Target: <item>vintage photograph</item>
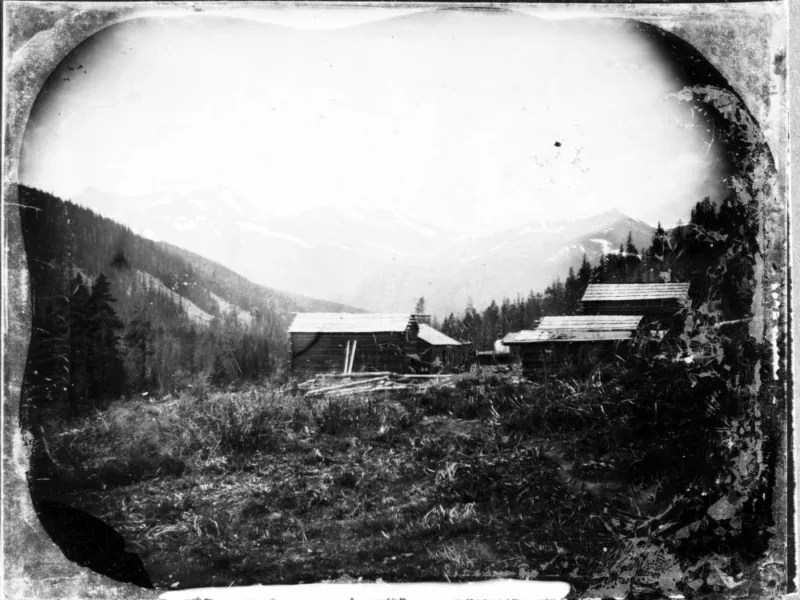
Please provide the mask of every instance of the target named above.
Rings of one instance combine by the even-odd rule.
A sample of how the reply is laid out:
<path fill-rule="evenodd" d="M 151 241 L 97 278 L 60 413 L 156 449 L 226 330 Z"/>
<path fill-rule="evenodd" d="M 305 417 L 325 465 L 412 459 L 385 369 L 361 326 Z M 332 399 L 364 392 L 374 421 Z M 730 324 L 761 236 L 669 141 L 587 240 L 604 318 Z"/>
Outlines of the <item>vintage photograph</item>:
<path fill-rule="evenodd" d="M 768 2 L 744 5 L 566 6 L 175 4 L 15 4 L 7 10 L 8 101 L 4 211 L 10 255 L 5 299 L 10 315 L 5 417 L 21 482 L 15 503 L 65 559 L 130 590 L 137 586 L 177 600 L 196 588 L 334 582 L 458 582 L 503 579 L 567 582 L 574 597 L 779 597 L 793 586 L 789 483 L 794 481 L 789 446 L 787 340 L 785 4 Z M 33 551 L 21 554 L 16 573 L 47 595 L 67 578 Z"/>

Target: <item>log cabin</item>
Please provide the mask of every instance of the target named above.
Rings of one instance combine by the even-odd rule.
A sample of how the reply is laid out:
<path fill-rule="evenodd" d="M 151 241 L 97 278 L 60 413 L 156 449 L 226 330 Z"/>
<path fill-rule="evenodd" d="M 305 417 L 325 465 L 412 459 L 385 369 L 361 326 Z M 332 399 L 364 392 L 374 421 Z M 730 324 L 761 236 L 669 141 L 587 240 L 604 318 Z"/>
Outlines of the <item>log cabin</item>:
<path fill-rule="evenodd" d="M 429 364 L 434 368 L 445 367 L 462 367 L 466 364 L 468 357 L 468 345 L 454 339 L 448 336 L 425 323 L 420 323 L 418 332 L 419 348 L 419 356 L 422 361 Z"/>
<path fill-rule="evenodd" d="M 589 284 L 581 300 L 582 315 L 634 315 L 643 316 L 647 322 L 659 321 L 666 322 L 676 316 L 689 301 L 690 283 L 649 283 L 645 284 Z"/>
<path fill-rule="evenodd" d="M 296 375 L 308 375 L 316 373 L 383 371 L 406 373 L 412 371 L 414 363 L 419 363 L 419 325 L 413 315 L 404 313 L 399 314 L 339 313 L 298 313 L 289 328 L 289 353 L 291 370 Z"/>
<path fill-rule="evenodd" d="M 612 359 L 633 339 L 643 322 L 642 315 L 581 315 L 577 316 L 544 317 L 537 329 L 517 332 L 514 336 L 506 336 L 504 343 L 509 346 L 518 348 L 523 372 L 527 377 L 541 377 L 556 373 L 568 365 L 579 366 L 592 365 L 602 361 Z"/>

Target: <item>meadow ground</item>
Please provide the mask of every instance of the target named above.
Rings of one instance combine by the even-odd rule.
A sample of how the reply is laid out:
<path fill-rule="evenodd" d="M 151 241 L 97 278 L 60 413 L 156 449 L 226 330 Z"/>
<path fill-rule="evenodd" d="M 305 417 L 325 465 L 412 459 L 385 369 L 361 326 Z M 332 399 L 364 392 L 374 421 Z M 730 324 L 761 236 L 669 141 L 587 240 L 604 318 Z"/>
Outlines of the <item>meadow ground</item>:
<path fill-rule="evenodd" d="M 511 375 L 472 374 L 459 379 L 453 387 L 371 396 L 309 399 L 293 385 L 256 387 L 246 390 L 116 402 L 107 411 L 49 432 L 54 456 L 69 475 L 57 493 L 61 499 L 106 521 L 126 538 L 129 549 L 140 555 L 157 589 L 174 589 L 218 585 L 297 583 L 346 578 L 392 581 L 451 581 L 505 576 L 567 580 L 581 588 L 599 586 L 630 549 L 625 541 L 652 522 L 652 516 L 668 506 L 674 494 L 648 463 L 652 458 L 628 428 L 613 387 L 591 380 L 546 386 L 524 382 Z"/>

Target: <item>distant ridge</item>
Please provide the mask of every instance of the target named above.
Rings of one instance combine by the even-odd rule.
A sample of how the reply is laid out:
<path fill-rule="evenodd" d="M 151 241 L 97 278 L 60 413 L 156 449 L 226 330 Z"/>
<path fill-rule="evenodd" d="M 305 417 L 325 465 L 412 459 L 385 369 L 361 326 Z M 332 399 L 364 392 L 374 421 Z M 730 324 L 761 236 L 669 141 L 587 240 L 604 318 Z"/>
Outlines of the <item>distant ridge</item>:
<path fill-rule="evenodd" d="M 399 215 L 383 209 L 343 210 L 332 204 L 311 209 L 294 216 L 265 216 L 229 188 L 220 187 L 175 194 L 151 194 L 138 200 L 95 191 L 80 195 L 77 200 L 118 215 L 141 232 L 149 232 L 172 252 L 199 263 L 210 261 L 204 272 L 223 273 L 222 266 L 252 282 L 244 285 L 265 285 L 280 290 L 295 310 L 310 310 L 320 297 L 340 307 L 351 307 L 372 312 L 399 312 L 411 310 L 420 296 L 425 296 L 429 312 L 440 315 L 462 311 L 470 298 L 478 307 L 494 299 L 542 290 L 558 277 L 565 278 L 570 267 L 578 268 L 584 254 L 595 265 L 603 254 L 617 252 L 630 231 L 637 248 L 649 247 L 655 227 L 612 207 L 587 217 L 556 220 L 530 220 L 505 230 L 482 234 L 466 234 L 449 230 L 446 223 L 429 224 L 411 215 Z M 234 300 L 221 292 L 213 291 L 230 303 Z M 232 277 L 227 285 L 239 286 Z M 147 210 L 147 206 L 159 206 L 157 211 Z"/>
<path fill-rule="evenodd" d="M 214 286 L 228 287 L 229 292 L 226 297 L 236 296 L 235 292 L 231 294 L 231 290 L 248 290 L 248 293 L 255 294 L 263 293 L 270 296 L 276 295 L 285 299 L 286 305 L 291 307 L 293 312 L 328 312 L 361 313 L 368 312 L 362 309 L 334 302 L 326 301 L 295 293 L 276 290 L 253 282 L 231 269 L 193 252 L 166 242 L 156 242 L 159 246 L 169 253 L 189 261 L 209 277 L 213 277 L 216 282 Z"/>
<path fill-rule="evenodd" d="M 131 290 L 139 287 L 143 289 L 158 288 L 177 308 L 181 318 L 198 325 L 207 325 L 215 317 L 234 310 L 245 325 L 252 310 L 265 311 L 285 327 L 292 311 L 361 312 L 359 308 L 282 291 L 253 282 L 229 268 L 198 254 L 165 242 L 157 242 L 135 233 L 128 227 L 99 214 L 77 202 L 73 202 L 43 193 L 52 202 L 62 202 L 69 217 L 69 225 L 74 241 L 72 256 L 76 271 L 91 279 L 103 272 L 111 279 L 124 318 L 138 299 L 131 296 Z M 31 189 L 20 185 L 22 191 Z"/>

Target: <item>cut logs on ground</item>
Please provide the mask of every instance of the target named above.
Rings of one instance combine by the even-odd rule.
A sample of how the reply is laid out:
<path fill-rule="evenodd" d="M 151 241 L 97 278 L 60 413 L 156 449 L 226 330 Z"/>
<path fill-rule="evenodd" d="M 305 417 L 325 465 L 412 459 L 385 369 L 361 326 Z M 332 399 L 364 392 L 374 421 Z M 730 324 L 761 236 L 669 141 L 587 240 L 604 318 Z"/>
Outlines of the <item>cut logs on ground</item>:
<path fill-rule="evenodd" d="M 334 374 L 319 374 L 312 379 L 302 383 L 297 386 L 309 396 L 319 396 L 323 395 L 333 397 L 367 393 L 388 392 L 412 389 L 421 390 L 431 386 L 448 387 L 454 387 L 454 375 L 450 374 L 433 375 L 421 374 L 399 374 L 388 372 L 374 372 L 368 373 Z"/>

